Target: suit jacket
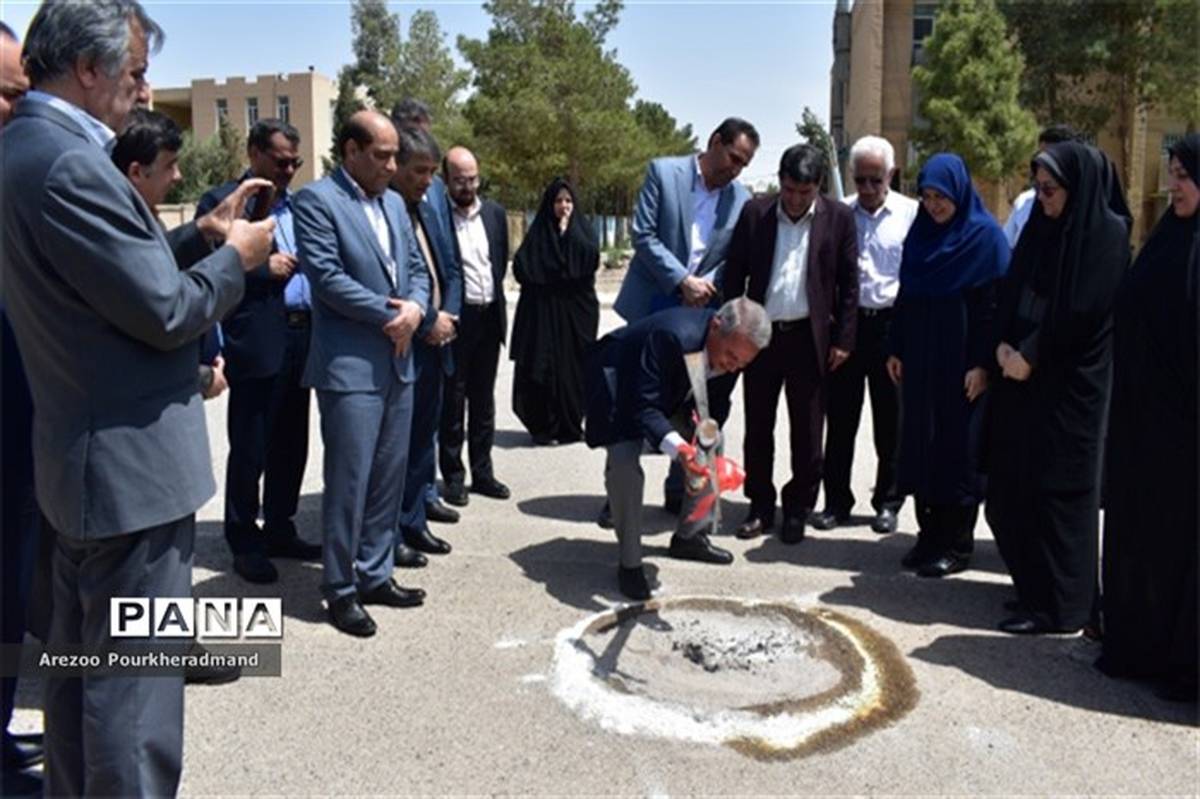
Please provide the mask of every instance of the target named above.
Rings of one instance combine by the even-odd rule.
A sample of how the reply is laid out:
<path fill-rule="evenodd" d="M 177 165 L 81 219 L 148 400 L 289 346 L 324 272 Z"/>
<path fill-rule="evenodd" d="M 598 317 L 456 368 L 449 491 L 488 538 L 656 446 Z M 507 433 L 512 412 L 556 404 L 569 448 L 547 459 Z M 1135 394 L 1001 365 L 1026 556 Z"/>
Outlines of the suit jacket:
<path fill-rule="evenodd" d="M 286 281 L 273 279 L 269 274 L 268 263 L 264 262 L 245 274 L 246 290 L 242 301 L 221 323 L 224 340 L 223 349 L 226 360 L 226 376 L 231 381 L 274 376 L 282 367 L 287 338 L 286 310 L 284 296 Z M 205 193 L 197 204 L 196 218 L 205 215 L 230 195 L 249 174 L 241 178 L 218 186 Z M 247 202 L 247 215 L 253 215 L 257 195 Z M 278 251 L 276 245 L 272 243 L 271 253 Z"/>
<path fill-rule="evenodd" d="M 245 283 L 240 261 L 232 247 L 224 246 L 181 272 L 158 221 L 101 147 L 68 114 L 28 98 L 20 102 L 4 133 L 0 156 L 0 182 L 6 201 L 2 204 L 5 304 L 28 375 L 34 404 L 35 480 L 40 507 L 57 531 L 77 539 L 107 538 L 160 525 L 187 517 L 215 493 L 203 406 L 196 379 L 197 339 L 240 301 Z"/>
<path fill-rule="evenodd" d="M 635 321 L 657 310 L 680 304 L 677 287 L 688 274 L 687 266 L 691 248 L 691 227 L 693 222 L 692 191 L 698 171 L 695 155 L 656 159 L 650 163 L 636 206 L 632 227 L 635 252 L 613 308 L 627 321 Z M 734 224 L 749 195 L 743 186 L 734 181 L 722 189 L 719 196 L 714 228 L 706 251 L 696 271 L 697 276 L 708 276 L 721 289 L 726 252 Z"/>
<path fill-rule="evenodd" d="M 313 299 L 311 340 L 303 384 L 321 390 L 348 392 L 370 392 L 382 390 L 390 379 L 413 382 L 412 346 L 404 356 L 395 357 L 393 344 L 383 332 L 383 327 L 396 313 L 387 305 L 389 298 L 405 298 L 425 309 L 429 304 L 429 278 L 408 215 L 398 194 L 389 190 L 384 193 L 383 204 L 395 259 L 397 278 L 393 285 L 387 269 L 387 258 L 360 204 L 357 192 L 342 168 L 300 190 L 294 197 L 293 212 L 300 267 L 310 282 Z"/>
<path fill-rule="evenodd" d="M 507 272 L 509 256 L 509 244 L 507 220 L 507 213 L 503 207 L 484 197 L 481 201 L 480 215 L 486 234 L 493 277 L 494 293 L 494 301 L 498 306 L 497 313 L 500 323 L 499 335 L 502 344 L 506 339 L 508 325 L 504 288 L 503 283 Z M 453 224 L 454 209 L 450 206 L 451 222 L 451 240 L 453 245 L 455 261 L 462 272 L 461 252 Z"/>
<path fill-rule="evenodd" d="M 427 236 L 439 284 L 441 304 L 439 308 L 433 307 L 433 296 L 431 290 L 427 305 L 427 311 L 417 332 L 416 338 L 421 339 L 429 332 L 435 322 L 438 310 L 442 310 L 457 317 L 461 317 L 463 294 L 461 267 L 455 253 L 454 232 L 448 217 L 449 211 L 444 186 L 439 180 L 435 181 L 417 206 L 417 212 Z M 452 347 L 436 347 L 444 374 L 448 376 L 453 374 L 454 365 Z M 424 264 L 424 256 L 414 239 L 414 245 Z M 416 346 L 428 346 L 419 340 Z"/>
<path fill-rule="evenodd" d="M 858 301 L 857 236 L 852 208 L 819 195 L 816 200 L 817 206 L 809 234 L 806 292 L 813 335 L 820 374 L 825 374 L 829 349 L 832 345 L 849 352 L 854 351 Z M 734 231 L 727 257 L 725 291 L 727 299 L 744 295 L 762 304 L 770 282 L 778 231 L 777 195 L 753 199 L 743 209 Z"/>
<path fill-rule="evenodd" d="M 704 349 L 711 320 L 715 314 L 714 310 L 680 307 L 662 311 L 614 331 L 593 344 L 586 357 L 584 372 L 586 415 L 586 443 L 593 448 L 628 440 L 643 439 L 656 448 L 674 428 L 670 420 L 686 407 L 690 400 L 691 385 L 683 355 Z M 727 376 L 717 376 L 708 380 L 709 397 L 719 403 L 729 392 L 720 390 Z"/>

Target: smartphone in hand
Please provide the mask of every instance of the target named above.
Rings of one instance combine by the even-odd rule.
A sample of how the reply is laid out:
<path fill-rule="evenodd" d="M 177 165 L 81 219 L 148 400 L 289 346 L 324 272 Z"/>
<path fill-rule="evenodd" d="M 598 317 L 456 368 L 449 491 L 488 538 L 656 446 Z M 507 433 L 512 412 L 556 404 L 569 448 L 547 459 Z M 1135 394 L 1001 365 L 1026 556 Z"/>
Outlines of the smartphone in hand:
<path fill-rule="evenodd" d="M 275 192 L 273 186 L 265 186 L 258 190 L 254 197 L 253 208 L 249 215 L 250 221 L 259 221 L 266 218 L 270 213 Z"/>

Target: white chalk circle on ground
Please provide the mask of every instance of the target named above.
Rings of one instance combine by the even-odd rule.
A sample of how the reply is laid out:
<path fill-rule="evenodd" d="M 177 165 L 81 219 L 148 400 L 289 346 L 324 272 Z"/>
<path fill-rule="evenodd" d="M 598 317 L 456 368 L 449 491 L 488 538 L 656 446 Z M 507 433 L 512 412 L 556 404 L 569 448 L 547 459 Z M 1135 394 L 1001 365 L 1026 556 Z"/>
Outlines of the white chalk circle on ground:
<path fill-rule="evenodd" d="M 917 692 L 912 672 L 892 643 L 858 621 L 825 608 L 803 609 L 789 604 L 728 598 L 684 597 L 660 599 L 597 613 L 557 636 L 551 685 L 554 693 L 581 717 L 621 734 L 646 735 L 731 747 L 747 755 L 765 759 L 790 758 L 844 746 L 861 735 L 899 719 L 916 704 Z"/>

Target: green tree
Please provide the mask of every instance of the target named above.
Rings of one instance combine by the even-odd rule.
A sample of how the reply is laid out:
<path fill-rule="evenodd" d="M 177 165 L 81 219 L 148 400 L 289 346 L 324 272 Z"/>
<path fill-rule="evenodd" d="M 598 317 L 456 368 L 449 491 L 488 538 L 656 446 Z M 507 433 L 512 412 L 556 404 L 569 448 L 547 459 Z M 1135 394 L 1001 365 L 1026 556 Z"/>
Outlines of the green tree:
<path fill-rule="evenodd" d="M 488 165 L 489 179 L 501 199 L 513 207 L 532 206 L 551 177 L 564 174 L 578 188 L 585 202 L 611 202 L 615 186 L 634 184 L 628 193 L 636 190 L 637 172 L 645 163 L 630 167 L 643 156 L 644 139 L 629 105 L 636 88 L 627 70 L 617 60 L 615 51 L 605 49 L 605 39 L 617 21 L 622 4 L 619 0 L 603 0 L 579 18 L 570 0 L 492 0 L 483 6 L 493 19 L 486 41 L 460 37 L 457 46 L 474 70 L 474 90 L 463 111 L 475 134 L 477 147 Z"/>
<path fill-rule="evenodd" d="M 459 95 L 469 86 L 470 72 L 456 67 L 435 13 L 431 11 L 417 10 L 409 19 L 408 38 L 401 43 L 400 57 L 393 75 L 390 90 L 395 102 L 407 97 L 416 97 L 429 106 L 434 122 L 434 133 L 443 144 L 456 143 L 470 131 L 463 124 Z"/>
<path fill-rule="evenodd" d="M 676 119 L 659 103 L 638 99 L 633 108 L 633 117 L 638 126 L 649 138 L 648 157 L 689 154 L 696 151 L 698 142 L 690 123 L 678 128 Z"/>
<path fill-rule="evenodd" d="M 179 168 L 183 179 L 172 188 L 167 197 L 167 203 L 194 203 L 210 188 L 239 177 L 245 168 L 245 140 L 239 130 L 229 123 L 224 117 L 219 117 L 218 131 L 207 139 L 198 141 L 192 131 L 185 131 L 179 157 Z"/>
<path fill-rule="evenodd" d="M 826 155 L 826 176 L 821 187 L 822 192 L 829 193 L 834 174 L 839 168 L 836 158 L 837 151 L 830 134 L 824 125 L 810 107 L 805 106 L 802 112 L 802 121 L 795 126 L 797 132 L 807 144 L 817 147 Z"/>
<path fill-rule="evenodd" d="M 1020 52 L 1009 39 L 1005 23 L 993 0 L 949 0 L 939 8 L 931 35 L 924 41 L 925 64 L 913 68 L 913 80 L 920 93 L 919 111 L 922 118 L 914 125 L 913 140 L 924 156 L 939 151 L 952 151 L 964 158 L 974 175 L 987 180 L 1002 182 L 1027 161 L 1036 141 L 1035 118 L 1017 102 L 1024 63 Z"/>

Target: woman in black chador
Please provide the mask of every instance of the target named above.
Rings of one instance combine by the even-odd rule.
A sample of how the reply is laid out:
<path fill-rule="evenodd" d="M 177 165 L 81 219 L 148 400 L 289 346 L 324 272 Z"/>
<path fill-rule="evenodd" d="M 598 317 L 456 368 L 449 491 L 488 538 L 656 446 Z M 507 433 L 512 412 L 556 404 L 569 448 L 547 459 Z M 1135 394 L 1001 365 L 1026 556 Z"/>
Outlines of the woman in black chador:
<path fill-rule="evenodd" d="M 1032 161 L 1037 201 L 1013 253 L 1011 268 L 1001 286 L 997 322 L 988 483 L 987 518 L 1016 588 L 1017 602 L 1008 605 L 1016 614 L 1000 623 L 1000 630 L 1019 634 L 1077 631 L 1091 620 L 1097 596 L 1099 491 L 1103 434 L 1112 374 L 1112 311 L 1116 291 L 1129 263 L 1129 216 L 1113 166 L 1098 149 L 1075 141 L 1052 145 Z"/>
<path fill-rule="evenodd" d="M 596 339 L 599 319 L 599 306 L 593 282 L 600 255 L 596 236 L 588 221 L 576 212 L 577 203 L 573 189 L 563 178 L 557 178 L 546 188 L 539 209 L 514 258 L 513 272 L 521 287 L 510 344 L 510 357 L 515 363 L 513 405 L 515 413 L 539 445 L 580 441 L 584 408 L 582 376 L 584 349 Z"/>
<path fill-rule="evenodd" d="M 1117 295 L 1114 330 L 1114 382 L 1108 441 L 1103 569 L 1104 654 L 1097 665 L 1109 675 L 1158 680 L 1167 697 L 1196 700 L 1198 663 L 1197 568 L 1200 528 L 1197 509 L 1197 437 L 1198 287 L 1200 267 L 1200 134 L 1191 134 L 1169 150 L 1171 204 L 1142 249 Z"/>
<path fill-rule="evenodd" d="M 973 533 L 984 488 L 978 465 L 978 448 L 988 379 L 986 368 L 993 340 L 992 323 L 996 281 L 1008 267 L 1009 249 L 1001 230 L 984 207 L 971 182 L 966 165 L 957 155 L 943 153 L 932 156 L 918 175 L 921 208 L 905 240 L 900 273 L 900 286 L 892 323 L 888 372 L 901 387 L 903 412 L 897 485 L 902 493 L 915 495 L 919 531 L 917 543 L 901 562 L 924 577 L 940 577 L 966 569 L 973 550 Z"/>

